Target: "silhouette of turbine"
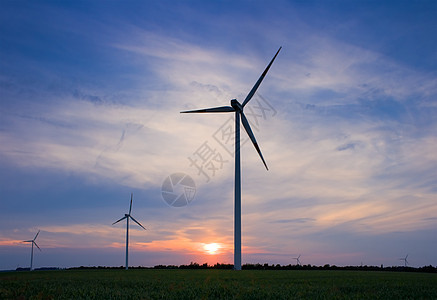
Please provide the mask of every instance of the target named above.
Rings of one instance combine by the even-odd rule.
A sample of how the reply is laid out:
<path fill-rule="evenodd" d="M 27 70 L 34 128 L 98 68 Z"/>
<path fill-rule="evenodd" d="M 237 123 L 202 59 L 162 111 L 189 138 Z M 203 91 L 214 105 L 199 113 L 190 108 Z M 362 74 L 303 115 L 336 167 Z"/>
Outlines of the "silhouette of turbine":
<path fill-rule="evenodd" d="M 235 170 L 234 193 L 234 270 L 241 270 L 241 176 L 240 153 L 240 117 L 243 126 L 259 155 L 266 169 L 269 170 L 263 157 L 254 135 L 251 129 L 248 121 L 243 111 L 246 104 L 251 100 L 255 93 L 282 47 L 280 47 L 260 77 L 244 100 L 242 104 L 236 99 L 231 99 L 231 106 L 225 106 L 187 111 L 183 111 L 180 113 L 214 113 L 235 112 Z"/>
<path fill-rule="evenodd" d="M 301 255 L 299 253 L 298 257 L 292 258 L 296 260 L 297 265 L 301 265 L 301 263 L 299 259 L 300 259 Z"/>
<path fill-rule="evenodd" d="M 41 252 L 41 250 L 35 241 L 40 232 L 40 229 L 35 236 L 33 240 L 22 241 L 24 242 L 28 242 L 32 244 L 31 250 L 31 254 L 30 271 L 34 270 L 33 269 L 33 252 L 34 246 L 33 248 L 34 244 Z"/>
<path fill-rule="evenodd" d="M 403 260 L 404 262 L 404 267 L 407 267 L 408 263 L 408 259 L 407 261 L 408 253 L 405 258 L 401 258 L 398 260 Z"/>
<path fill-rule="evenodd" d="M 131 192 L 131 197 L 130 204 L 129 213 L 124 215 L 124 217 L 123 217 L 112 224 L 113 225 L 125 219 L 126 219 L 126 256 L 125 269 L 128 270 L 128 253 L 129 235 L 129 219 L 131 219 L 141 227 L 145 230 L 147 229 L 131 216 L 132 205 L 132 201 L 133 195 Z"/>

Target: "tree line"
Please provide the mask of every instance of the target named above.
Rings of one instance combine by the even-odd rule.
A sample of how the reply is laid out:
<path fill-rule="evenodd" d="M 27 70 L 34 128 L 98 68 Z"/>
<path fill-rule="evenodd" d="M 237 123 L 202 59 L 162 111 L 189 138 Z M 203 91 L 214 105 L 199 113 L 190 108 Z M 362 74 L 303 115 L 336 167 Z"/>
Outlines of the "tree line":
<path fill-rule="evenodd" d="M 346 270 L 369 271 L 380 271 L 403 272 L 416 272 L 437 273 L 437 268 L 431 265 L 415 268 L 417 267 L 401 266 L 392 266 L 384 267 L 383 265 L 379 266 L 369 266 L 365 265 L 357 266 L 339 266 L 327 264 L 319 266 L 309 264 L 305 265 L 294 265 L 290 264 L 286 265 L 274 264 L 270 264 L 266 263 L 262 264 L 256 263 L 258 264 L 246 264 L 242 265 L 242 270 Z M 129 269 L 226 269 L 230 270 L 233 269 L 233 264 L 225 264 L 217 263 L 213 265 L 208 265 L 207 263 L 199 264 L 195 262 L 191 262 L 189 265 L 157 265 L 153 267 L 145 267 L 141 266 L 133 267 L 129 267 Z M 70 269 L 124 269 L 124 266 L 114 267 L 98 266 L 96 267 L 83 266 L 79 267 L 67 268 Z"/>

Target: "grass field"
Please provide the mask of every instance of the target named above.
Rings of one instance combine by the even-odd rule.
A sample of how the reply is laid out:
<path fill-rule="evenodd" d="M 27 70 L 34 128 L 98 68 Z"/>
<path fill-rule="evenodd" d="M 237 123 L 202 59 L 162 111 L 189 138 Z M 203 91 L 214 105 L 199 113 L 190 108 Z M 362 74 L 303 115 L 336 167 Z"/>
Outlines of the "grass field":
<path fill-rule="evenodd" d="M 155 270 L 151 269 L 133 270 L 113 270 L 68 270 L 0 273 L 0 299 L 304 299 L 437 299 L 437 274 L 396 272 L 338 271 L 304 271 L 246 270 L 239 272 L 228 270 Z"/>

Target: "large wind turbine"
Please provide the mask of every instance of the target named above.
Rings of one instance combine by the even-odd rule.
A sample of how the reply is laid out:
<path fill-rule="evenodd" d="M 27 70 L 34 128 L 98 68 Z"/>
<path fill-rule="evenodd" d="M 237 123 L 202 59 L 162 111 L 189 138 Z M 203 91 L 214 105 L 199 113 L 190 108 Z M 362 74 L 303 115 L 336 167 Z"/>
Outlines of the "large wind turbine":
<path fill-rule="evenodd" d="M 241 176 L 240 153 L 240 117 L 244 128 L 246 131 L 266 168 L 268 170 L 267 166 L 248 121 L 243 111 L 246 104 L 251 100 L 255 93 L 282 47 L 280 47 L 260 77 L 244 100 L 242 104 L 236 99 L 231 99 L 231 106 L 226 106 L 203 109 L 188 111 L 183 111 L 180 113 L 212 113 L 235 112 L 235 164 L 234 199 L 234 270 L 241 270 Z"/>
<path fill-rule="evenodd" d="M 125 219 L 126 219 L 126 261 L 125 268 L 127 271 L 128 267 L 128 253 L 129 235 L 129 218 L 133 220 L 136 223 L 142 228 L 145 230 L 147 229 L 144 227 L 137 221 L 135 219 L 131 214 L 132 206 L 132 201 L 133 195 L 131 192 L 131 197 L 130 204 L 129 213 L 124 215 L 124 217 L 123 217 L 112 224 L 113 225 Z"/>
<path fill-rule="evenodd" d="M 33 254 L 34 244 L 41 252 L 41 250 L 35 241 L 40 232 L 40 229 L 37 234 L 35 236 L 33 240 L 27 240 L 22 242 L 28 242 L 32 244 L 31 253 L 30 272 L 31 271 L 33 270 Z"/>

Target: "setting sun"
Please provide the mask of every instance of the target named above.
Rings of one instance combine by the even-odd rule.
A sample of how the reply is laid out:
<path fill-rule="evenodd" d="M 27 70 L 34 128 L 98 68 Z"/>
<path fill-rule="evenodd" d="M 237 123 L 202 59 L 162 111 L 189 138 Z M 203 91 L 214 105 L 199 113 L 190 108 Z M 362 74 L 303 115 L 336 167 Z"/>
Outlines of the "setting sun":
<path fill-rule="evenodd" d="M 204 246 L 204 250 L 209 254 L 217 254 L 219 249 L 221 248 L 221 245 L 217 243 L 212 243 L 208 244 L 205 244 Z"/>

